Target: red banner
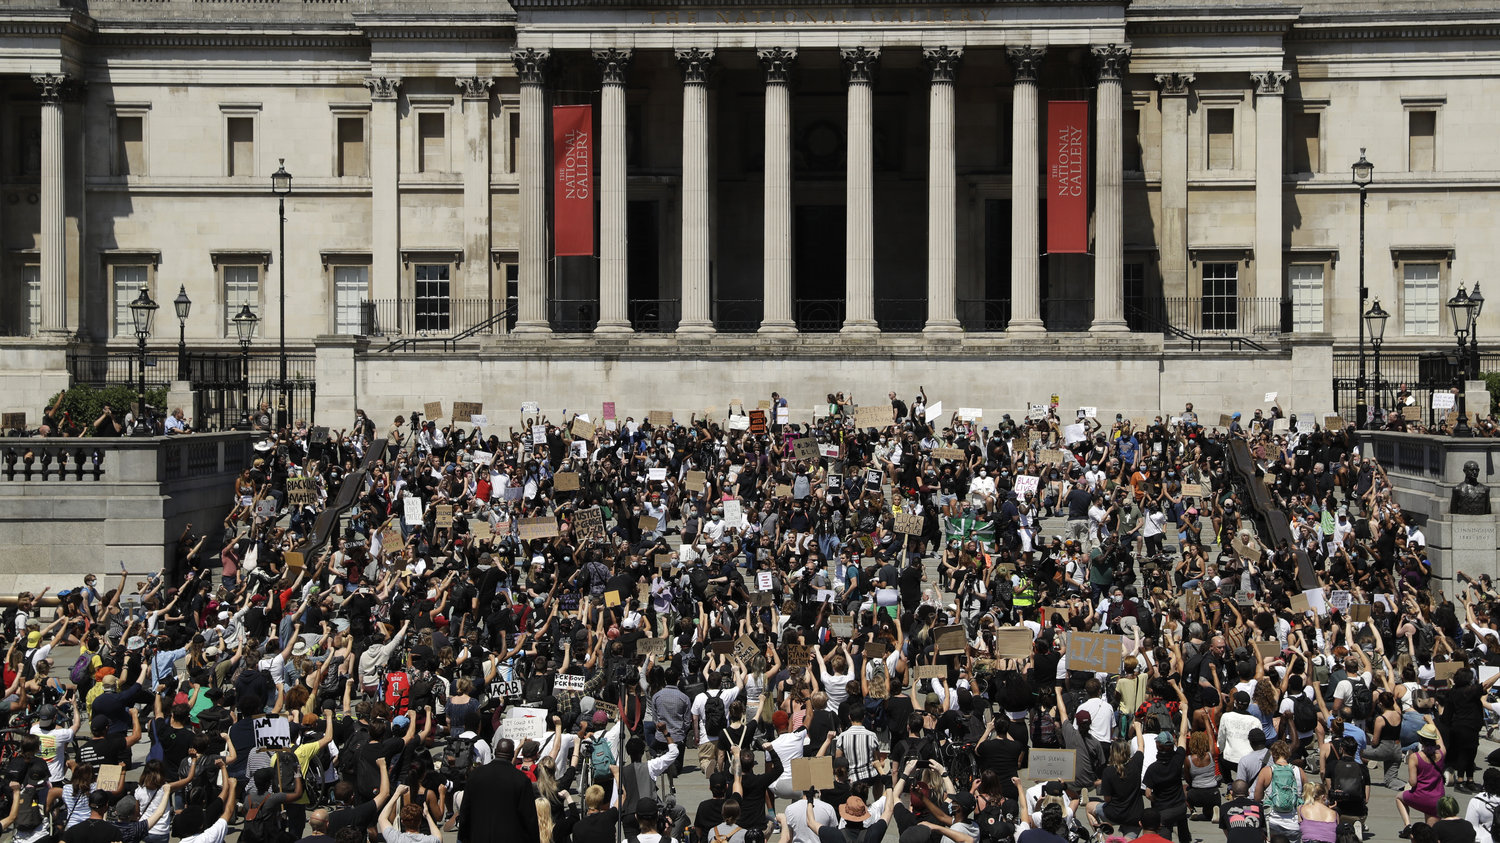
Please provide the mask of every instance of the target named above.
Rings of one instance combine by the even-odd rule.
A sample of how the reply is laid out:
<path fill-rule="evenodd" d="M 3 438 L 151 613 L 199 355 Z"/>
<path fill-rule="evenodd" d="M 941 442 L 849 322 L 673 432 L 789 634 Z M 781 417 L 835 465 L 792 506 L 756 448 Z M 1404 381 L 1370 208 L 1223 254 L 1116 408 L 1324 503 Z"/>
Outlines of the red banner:
<path fill-rule="evenodd" d="M 1088 249 L 1088 159 L 1088 104 L 1083 101 L 1049 101 L 1047 123 L 1048 136 L 1047 253 L 1086 253 Z"/>
<path fill-rule="evenodd" d="M 594 228 L 593 217 L 595 176 L 593 164 L 594 141 L 592 115 L 592 106 L 588 105 L 553 106 L 554 232 L 554 255 L 559 256 L 590 256 L 594 254 Z"/>

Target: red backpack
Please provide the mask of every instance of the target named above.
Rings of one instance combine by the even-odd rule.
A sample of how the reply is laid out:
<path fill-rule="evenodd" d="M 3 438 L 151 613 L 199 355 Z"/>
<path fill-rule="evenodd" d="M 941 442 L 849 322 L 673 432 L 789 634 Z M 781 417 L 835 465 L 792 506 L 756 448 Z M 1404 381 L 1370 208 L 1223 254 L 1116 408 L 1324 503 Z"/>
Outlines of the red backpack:
<path fill-rule="evenodd" d="M 408 711 L 410 700 L 410 680 L 408 674 L 403 671 L 388 673 L 385 678 L 384 702 L 392 709 L 393 716 L 405 715 Z"/>

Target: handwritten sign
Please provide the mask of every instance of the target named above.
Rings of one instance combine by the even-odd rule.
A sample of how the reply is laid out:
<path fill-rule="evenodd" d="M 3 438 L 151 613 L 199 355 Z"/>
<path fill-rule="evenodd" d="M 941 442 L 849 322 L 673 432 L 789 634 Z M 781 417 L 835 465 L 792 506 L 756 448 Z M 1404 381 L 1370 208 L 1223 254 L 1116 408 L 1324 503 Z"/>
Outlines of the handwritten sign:
<path fill-rule="evenodd" d="M 413 496 L 407 496 L 403 498 L 403 510 L 405 523 L 409 526 L 420 526 L 423 522 L 423 508 L 420 498 Z"/>
<path fill-rule="evenodd" d="M 828 619 L 828 626 L 830 630 L 834 635 L 844 639 L 852 638 L 853 632 L 853 616 L 845 615 L 831 615 Z"/>
<path fill-rule="evenodd" d="M 476 414 L 484 414 L 483 402 L 455 402 L 453 406 L 453 416 L 452 420 L 455 422 L 472 422 L 472 417 Z"/>
<path fill-rule="evenodd" d="M 955 448 L 934 448 L 931 453 L 935 459 L 962 460 L 966 459 L 966 453 L 963 449 Z"/>
<path fill-rule="evenodd" d="M 636 643 L 637 650 L 641 655 L 661 657 L 665 652 L 667 643 L 667 639 L 663 638 L 645 638 L 639 639 Z"/>
<path fill-rule="evenodd" d="M 572 692 L 583 692 L 586 682 L 586 677 L 580 675 L 560 673 L 556 675 L 553 685 L 553 693 Z"/>
<path fill-rule="evenodd" d="M 1019 475 L 1015 478 L 1014 489 L 1019 497 L 1023 497 L 1036 493 L 1039 487 L 1040 478 L 1030 475 Z"/>
<path fill-rule="evenodd" d="M 101 765 L 98 771 L 96 784 L 99 789 L 111 793 L 120 789 L 124 779 L 124 766 L 120 764 Z"/>
<path fill-rule="evenodd" d="M 1028 751 L 1029 764 L 1025 778 L 1030 781 L 1072 781 L 1076 774 L 1076 749 L 1049 750 L 1033 748 Z"/>
<path fill-rule="evenodd" d="M 1073 459 L 1071 454 L 1067 451 L 1056 449 L 1045 449 L 1040 452 L 1038 459 L 1042 464 L 1062 464 Z"/>
<path fill-rule="evenodd" d="M 768 433 L 768 424 L 765 410 L 754 410 L 749 413 L 748 428 L 749 432 L 754 435 L 764 435 Z M 734 429 L 734 422 L 737 417 L 731 417 L 729 420 L 731 428 Z"/>
<path fill-rule="evenodd" d="M 1074 670 L 1120 674 L 1123 654 L 1123 637 L 1118 635 L 1100 634 L 1074 632 L 1069 635 L 1067 660 L 1069 669 Z"/>
<path fill-rule="evenodd" d="M 921 515 L 907 513 L 894 514 L 894 527 L 897 532 L 911 536 L 921 535 L 923 531 L 924 519 Z"/>
<path fill-rule="evenodd" d="M 453 524 L 454 516 L 454 508 L 450 505 L 438 505 L 435 510 L 435 524 L 437 528 L 444 529 L 451 529 Z"/>
<path fill-rule="evenodd" d="M 571 424 L 571 433 L 576 438 L 587 440 L 594 438 L 596 430 L 596 426 L 590 421 L 579 418 L 575 418 Z"/>
<path fill-rule="evenodd" d="M 424 416 L 429 420 L 439 419 L 443 417 L 442 403 L 439 401 L 434 402 L 424 402 Z"/>
<path fill-rule="evenodd" d="M 546 737 L 548 718 L 548 711 L 543 708 L 517 706 L 506 709 L 505 717 L 501 722 L 501 730 L 502 738 L 508 738 L 518 746 L 526 740 L 540 741 Z"/>
<path fill-rule="evenodd" d="M 553 485 L 555 490 L 560 492 L 569 491 L 576 491 L 580 489 L 580 480 L 579 475 L 573 472 L 559 472 L 553 476 Z"/>
<path fill-rule="evenodd" d="M 495 680 L 488 685 L 488 694 L 493 697 L 516 699 L 520 698 L 523 693 L 524 683 L 518 679 L 513 680 Z"/>
<path fill-rule="evenodd" d="M 972 422 L 980 420 L 983 415 L 982 409 L 969 407 L 960 407 L 958 412 L 960 420 Z"/>
<path fill-rule="evenodd" d="M 523 401 L 520 406 L 520 411 L 522 415 L 529 415 L 533 416 L 538 415 L 540 411 L 538 403 L 533 401 Z"/>
<path fill-rule="evenodd" d="M 789 644 L 787 647 L 787 665 L 790 671 L 796 671 L 805 669 L 809 661 L 810 653 L 808 646 L 804 645 Z"/>
<path fill-rule="evenodd" d="M 554 537 L 560 534 L 558 523 L 554 515 L 521 518 L 518 530 L 520 538 L 524 541 Z"/>
<path fill-rule="evenodd" d="M 597 506 L 578 511 L 574 517 L 574 532 L 580 541 L 591 542 L 606 542 L 606 532 L 601 509 Z"/>
<path fill-rule="evenodd" d="M 671 410 L 653 410 L 648 412 L 648 421 L 654 427 L 667 427 L 672 424 L 673 416 Z"/>
<path fill-rule="evenodd" d="M 856 407 L 854 415 L 855 427 L 861 430 L 869 428 L 883 428 L 891 423 L 892 415 L 892 408 L 886 405 Z"/>
<path fill-rule="evenodd" d="M 774 582 L 774 573 L 769 571 L 757 572 L 757 587 L 759 591 L 772 591 L 775 589 Z"/>
<path fill-rule="evenodd" d="M 966 633 L 961 625 L 950 625 L 933 629 L 935 652 L 939 655 L 964 653 L 967 645 Z"/>
<path fill-rule="evenodd" d="M 732 529 L 743 528 L 745 519 L 742 504 L 738 499 L 723 501 L 724 525 L 728 528 Z"/>
<path fill-rule="evenodd" d="M 817 459 L 819 455 L 817 441 L 809 437 L 802 437 L 792 441 L 792 450 L 794 458 L 798 460 L 810 460 Z"/>
<path fill-rule="evenodd" d="M 761 652 L 761 649 L 754 639 L 748 635 L 741 635 L 734 641 L 733 656 L 742 662 L 748 664 L 753 657 Z"/>
<path fill-rule="evenodd" d="M 1333 590 L 1329 595 L 1327 605 L 1333 609 L 1337 609 L 1341 612 L 1346 612 L 1352 602 L 1352 595 L 1349 591 L 1341 590 Z"/>
<path fill-rule="evenodd" d="M 664 467 L 657 467 L 648 469 L 647 477 L 649 482 L 664 482 L 667 477 L 667 469 Z"/>
<path fill-rule="evenodd" d="M 291 742 L 289 721 L 285 717 L 271 716 L 255 717 L 253 723 L 255 741 L 257 747 L 272 749 L 289 747 Z"/>
<path fill-rule="evenodd" d="M 1204 488 L 1202 484 L 1184 483 L 1181 488 L 1181 495 L 1189 497 L 1202 497 L 1204 494 Z"/>
<path fill-rule="evenodd" d="M 300 477 L 288 477 L 286 481 L 286 488 L 289 502 L 295 506 L 317 505 L 318 497 L 316 486 L 312 478 Z"/>

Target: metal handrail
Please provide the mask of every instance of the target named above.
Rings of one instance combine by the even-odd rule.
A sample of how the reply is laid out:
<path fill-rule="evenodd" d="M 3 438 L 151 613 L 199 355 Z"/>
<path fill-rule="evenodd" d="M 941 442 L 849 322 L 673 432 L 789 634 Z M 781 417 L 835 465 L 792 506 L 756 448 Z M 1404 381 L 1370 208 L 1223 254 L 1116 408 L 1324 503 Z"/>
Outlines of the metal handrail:
<path fill-rule="evenodd" d="M 379 349 L 375 353 L 382 353 L 400 350 L 410 350 L 424 344 L 433 343 L 440 343 L 444 351 L 455 350 L 459 342 L 470 338 L 493 327 L 496 323 L 502 323 L 516 313 L 516 306 L 510 306 L 496 313 L 459 333 L 449 336 L 412 336 L 396 340 Z"/>
<path fill-rule="evenodd" d="M 1260 343 L 1244 337 L 1212 335 L 1204 337 L 1193 334 L 1172 324 L 1167 320 L 1126 302 L 1124 308 L 1128 319 L 1155 331 L 1189 343 L 1192 351 L 1201 351 L 1205 342 L 1224 342 L 1233 350 L 1252 350 L 1268 352 L 1268 348 Z"/>

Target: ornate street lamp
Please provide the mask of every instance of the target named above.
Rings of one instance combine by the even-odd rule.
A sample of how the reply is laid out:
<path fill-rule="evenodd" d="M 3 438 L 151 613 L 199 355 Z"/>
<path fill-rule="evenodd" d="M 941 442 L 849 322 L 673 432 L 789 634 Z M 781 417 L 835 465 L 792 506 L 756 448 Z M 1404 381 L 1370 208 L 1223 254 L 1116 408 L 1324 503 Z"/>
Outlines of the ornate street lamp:
<path fill-rule="evenodd" d="M 185 338 L 185 323 L 190 313 L 192 303 L 185 290 L 185 285 L 180 285 L 179 293 L 174 300 L 174 307 L 179 323 L 178 373 L 177 378 L 180 382 L 188 380 Z"/>
<path fill-rule="evenodd" d="M 1466 337 L 1470 334 L 1475 318 L 1475 304 L 1461 284 L 1458 292 L 1447 303 L 1458 346 L 1455 369 L 1455 378 L 1458 389 L 1458 420 L 1451 434 L 1456 437 L 1468 437 L 1473 435 L 1466 417 L 1466 409 L 1465 380 L 1468 368 L 1467 359 Z"/>
<path fill-rule="evenodd" d="M 138 412 L 136 418 L 136 425 L 133 435 L 150 435 L 152 431 L 147 407 L 145 379 L 146 357 L 146 342 L 151 333 L 152 322 L 159 305 L 150 297 L 145 286 L 140 289 L 138 297 L 129 304 L 138 344 L 138 364 L 139 368 L 138 391 Z"/>
<path fill-rule="evenodd" d="M 1362 312 L 1368 293 L 1365 283 L 1365 220 L 1367 187 L 1372 183 L 1374 167 L 1365 157 L 1365 148 L 1361 147 L 1360 158 L 1351 167 L 1352 181 L 1359 191 L 1359 266 L 1358 289 L 1359 308 Z M 1368 413 L 1365 359 L 1365 332 L 1364 319 L 1359 319 L 1359 343 L 1356 405 L 1357 425 L 1361 430 L 1365 427 Z"/>
<path fill-rule="evenodd" d="M 248 415 L 248 391 L 249 381 L 248 358 L 248 350 L 254 335 L 259 318 L 249 307 L 248 303 L 244 303 L 240 312 L 232 319 L 242 351 L 242 370 L 243 374 L 242 389 L 242 417 L 240 425 L 241 430 L 248 430 L 250 426 Z"/>
<path fill-rule="evenodd" d="M 279 377 L 278 381 L 279 403 L 277 418 L 277 430 L 281 429 L 287 425 L 290 412 L 288 394 L 287 361 L 285 338 L 286 301 L 285 294 L 285 227 L 286 221 L 285 198 L 291 191 L 292 176 L 284 169 L 284 159 L 279 159 L 279 169 L 271 176 L 271 191 L 278 197 L 279 215 L 279 252 L 278 256 L 279 270 Z"/>
<path fill-rule="evenodd" d="M 1373 350 L 1373 360 L 1375 388 L 1374 393 L 1374 415 L 1380 415 L 1381 409 L 1382 383 L 1380 361 L 1380 350 L 1383 340 L 1384 331 L 1390 314 L 1383 310 L 1377 298 L 1371 307 L 1363 316 L 1363 321 L 1370 338 Z"/>

